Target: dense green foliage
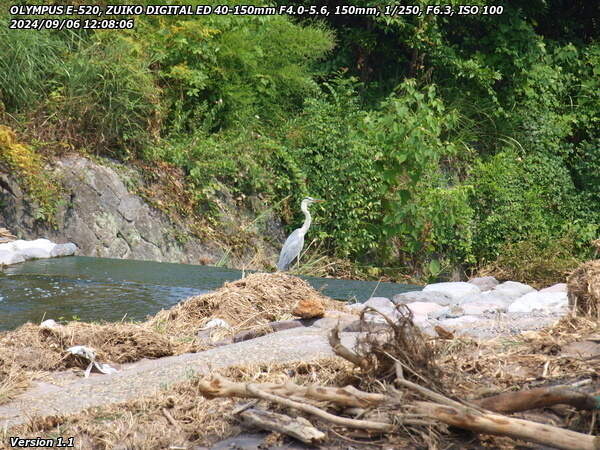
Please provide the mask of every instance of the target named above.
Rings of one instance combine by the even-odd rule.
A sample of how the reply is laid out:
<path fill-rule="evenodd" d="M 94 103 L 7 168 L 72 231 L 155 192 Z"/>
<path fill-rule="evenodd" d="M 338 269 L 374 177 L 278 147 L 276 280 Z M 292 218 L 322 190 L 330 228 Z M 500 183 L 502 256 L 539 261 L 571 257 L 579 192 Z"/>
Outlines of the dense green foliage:
<path fill-rule="evenodd" d="M 600 225 L 600 49 L 597 5 L 585 1 L 538 0 L 509 2 L 501 15 L 344 16 L 312 17 L 268 16 L 136 17 L 136 29 L 117 32 L 31 32 L 10 30 L 0 21 L 0 104 L 42 143 L 50 137 L 81 149 L 120 159 L 161 160 L 182 168 L 200 213 L 211 214 L 213 194 L 225 185 L 236 197 L 257 196 L 279 206 L 279 213 L 291 227 L 300 221 L 297 205 L 304 194 L 329 200 L 314 207 L 316 219 L 311 235 L 321 241 L 330 255 L 349 258 L 363 264 L 394 266 L 432 275 L 450 267 L 473 268 L 496 261 L 504 267 L 518 266 L 519 258 L 547 258 L 556 241 L 569 237 L 568 251 L 560 259 L 585 257 Z M 39 135 L 39 122 L 54 131 Z M 355 6 L 371 6 L 372 2 L 354 0 Z M 473 3 L 482 6 L 494 3 L 482 0 Z M 398 3 L 381 1 L 378 6 Z M 423 7 L 432 2 L 416 1 Z"/>

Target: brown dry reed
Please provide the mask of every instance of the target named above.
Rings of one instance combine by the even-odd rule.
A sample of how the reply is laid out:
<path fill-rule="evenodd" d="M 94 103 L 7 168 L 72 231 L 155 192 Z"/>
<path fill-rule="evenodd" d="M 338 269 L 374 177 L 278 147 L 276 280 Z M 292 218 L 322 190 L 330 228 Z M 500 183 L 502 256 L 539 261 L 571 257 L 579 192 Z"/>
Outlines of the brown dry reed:
<path fill-rule="evenodd" d="M 569 305 L 575 313 L 594 318 L 600 319 L 600 260 L 592 260 L 582 264 L 568 277 L 567 281 L 569 301 Z"/>
<path fill-rule="evenodd" d="M 85 368 L 89 362 L 83 358 L 65 353 L 70 346 L 81 345 L 92 347 L 96 352 L 98 361 L 117 364 L 133 362 L 146 358 L 155 358 L 202 350 L 208 347 L 197 339 L 197 331 L 213 318 L 220 318 L 231 324 L 231 329 L 223 331 L 226 335 L 245 330 L 257 330 L 265 333 L 269 332 L 267 322 L 292 318 L 290 311 L 299 300 L 310 299 L 323 303 L 326 309 L 345 310 L 345 304 L 328 298 L 316 291 L 306 282 L 291 275 L 280 273 L 269 274 L 257 273 L 240 280 L 226 284 L 215 292 L 190 298 L 142 323 L 107 323 L 97 324 L 73 322 L 51 329 L 43 329 L 33 324 L 26 324 L 13 331 L 0 333 L 0 403 L 5 402 L 28 386 L 27 380 L 40 377 L 40 372 L 49 372 L 73 368 Z"/>
<path fill-rule="evenodd" d="M 395 317 L 389 317 L 373 308 L 368 307 L 362 310 L 360 317 L 360 325 L 361 337 L 356 341 L 354 352 L 360 359 L 367 362 L 363 372 L 364 380 L 392 382 L 396 376 L 395 362 L 401 363 L 407 378 L 417 379 L 421 384 L 425 381 L 429 388 L 439 388 L 440 373 L 436 363 L 436 348 L 433 341 L 429 340 L 412 321 L 413 317 L 412 311 L 405 304 L 398 304 L 394 312 Z M 367 320 L 367 315 L 377 315 L 389 325 L 384 328 L 373 326 L 373 321 Z"/>
<path fill-rule="evenodd" d="M 199 445 L 211 445 L 215 442 L 237 434 L 242 430 L 232 412 L 239 404 L 238 399 L 220 398 L 209 400 L 202 397 L 198 388 L 198 378 L 192 378 L 149 397 L 128 402 L 90 409 L 75 415 L 34 419 L 11 430 L 9 435 L 50 437 L 61 436 L 74 436 L 76 448 L 104 450 L 120 448 L 151 450 L 162 448 L 193 448 Z M 354 372 L 350 364 L 338 358 L 327 358 L 309 363 L 262 364 L 224 369 L 221 373 L 234 381 L 247 382 L 281 382 L 290 381 L 301 384 L 317 383 L 334 386 L 347 383 L 348 376 Z M 0 448 L 2 440 L 6 441 L 7 436 L 0 436 Z"/>
<path fill-rule="evenodd" d="M 267 329 L 268 322 L 292 319 L 291 311 L 296 303 L 302 300 L 312 299 L 323 304 L 326 310 L 346 310 L 345 303 L 333 300 L 323 295 L 310 286 L 306 281 L 291 275 L 279 272 L 270 274 L 262 273 L 252 274 L 243 279 L 228 283 L 213 293 L 192 297 L 169 309 L 160 312 L 148 322 L 154 328 L 172 336 L 187 337 L 193 338 L 198 330 L 215 317 L 224 320 L 231 326 L 230 333 L 251 330 Z"/>

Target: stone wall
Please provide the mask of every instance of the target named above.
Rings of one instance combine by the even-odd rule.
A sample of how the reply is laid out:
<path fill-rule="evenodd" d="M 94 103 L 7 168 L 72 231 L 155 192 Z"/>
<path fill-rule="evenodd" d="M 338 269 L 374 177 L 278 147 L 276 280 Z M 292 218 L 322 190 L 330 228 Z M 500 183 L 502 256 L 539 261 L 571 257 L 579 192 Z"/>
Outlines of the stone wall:
<path fill-rule="evenodd" d="M 57 226 L 54 228 L 35 220 L 35 207 L 24 193 L 13 174 L 0 171 L 0 226 L 6 227 L 22 239 L 46 238 L 58 243 L 72 242 L 78 245 L 78 255 L 186 263 L 216 264 L 226 252 L 223 246 L 215 242 L 205 242 L 191 235 L 184 225 L 175 223 L 164 213 L 150 206 L 140 197 L 130 192 L 126 186 L 132 183 L 139 183 L 141 179 L 134 170 L 115 164 L 105 165 L 80 156 L 69 156 L 56 161 L 51 169 L 64 186 L 64 191 L 57 216 Z M 274 236 L 256 244 L 262 247 L 261 252 L 276 260 L 277 243 L 282 237 L 281 226 L 275 221 L 270 221 L 271 228 L 275 222 Z M 231 205 L 232 211 L 240 209 Z M 247 260 L 251 259 L 253 255 L 247 255 Z"/>

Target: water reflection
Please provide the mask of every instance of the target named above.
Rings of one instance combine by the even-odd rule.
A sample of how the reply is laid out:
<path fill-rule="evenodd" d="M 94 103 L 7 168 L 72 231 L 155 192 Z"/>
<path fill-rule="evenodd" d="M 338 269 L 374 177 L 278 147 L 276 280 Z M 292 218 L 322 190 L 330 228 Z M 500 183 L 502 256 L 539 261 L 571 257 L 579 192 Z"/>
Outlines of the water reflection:
<path fill-rule="evenodd" d="M 0 291 L 2 295 L 0 306 L 0 329 L 11 329 L 28 321 L 39 323 L 43 318 L 64 319 L 78 318 L 85 321 L 103 320 L 116 321 L 124 318 L 140 320 L 162 308 L 172 305 L 185 298 L 209 291 L 201 289 L 185 287 L 153 285 L 127 281 L 116 282 L 91 280 L 80 277 L 73 278 L 43 275 L 14 275 L 0 277 Z"/>

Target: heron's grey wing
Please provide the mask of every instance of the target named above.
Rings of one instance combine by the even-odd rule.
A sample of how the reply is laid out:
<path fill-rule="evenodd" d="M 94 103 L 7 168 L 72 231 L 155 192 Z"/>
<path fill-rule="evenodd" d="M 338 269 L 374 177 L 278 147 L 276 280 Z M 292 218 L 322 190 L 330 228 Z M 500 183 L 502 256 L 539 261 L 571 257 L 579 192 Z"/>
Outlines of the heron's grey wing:
<path fill-rule="evenodd" d="M 294 259 L 299 255 L 303 247 L 304 243 L 304 235 L 300 229 L 297 229 L 293 232 L 292 232 L 285 242 L 280 253 L 279 260 L 277 266 L 278 270 L 282 271 L 287 269 L 291 264 Z"/>

